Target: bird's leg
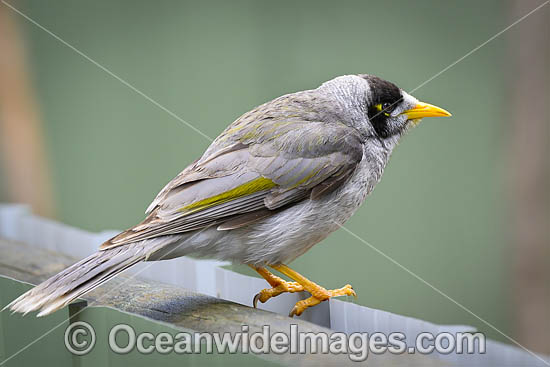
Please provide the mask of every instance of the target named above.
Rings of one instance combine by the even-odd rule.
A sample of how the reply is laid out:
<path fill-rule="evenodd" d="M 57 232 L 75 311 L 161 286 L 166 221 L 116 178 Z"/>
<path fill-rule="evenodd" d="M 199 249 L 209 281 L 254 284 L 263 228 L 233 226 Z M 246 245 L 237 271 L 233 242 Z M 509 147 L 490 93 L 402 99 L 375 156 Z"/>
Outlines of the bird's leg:
<path fill-rule="evenodd" d="M 268 270 L 264 267 L 257 267 L 250 265 L 257 272 L 270 284 L 272 288 L 267 288 L 262 290 L 254 296 L 253 305 L 256 309 L 258 300 L 262 303 L 264 303 L 269 299 L 277 296 L 282 293 L 287 292 L 291 293 L 304 291 L 304 288 L 299 283 L 295 282 L 288 282 L 277 276 L 273 274 Z"/>
<path fill-rule="evenodd" d="M 356 294 L 352 287 L 348 284 L 341 288 L 340 289 L 328 290 L 311 281 L 300 274 L 291 269 L 283 264 L 270 266 L 274 269 L 294 280 L 303 287 L 305 291 L 309 292 L 312 296 L 304 300 L 298 301 L 289 314 L 290 318 L 295 315 L 300 316 L 303 312 L 303 311 L 309 307 L 314 306 L 332 297 L 347 295 L 352 295 L 356 297 Z"/>

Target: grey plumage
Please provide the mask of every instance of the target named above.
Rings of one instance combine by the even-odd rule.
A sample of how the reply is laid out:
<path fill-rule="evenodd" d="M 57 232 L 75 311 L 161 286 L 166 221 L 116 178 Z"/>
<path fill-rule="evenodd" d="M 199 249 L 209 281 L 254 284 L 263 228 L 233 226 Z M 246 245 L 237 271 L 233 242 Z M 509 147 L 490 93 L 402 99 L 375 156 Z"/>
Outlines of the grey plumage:
<path fill-rule="evenodd" d="M 72 266 L 16 299 L 7 307 L 20 312 L 42 310 L 40 315 L 52 312 L 138 262 L 156 260 L 186 255 L 214 258 L 256 265 L 285 263 L 293 260 L 334 231 L 354 213 L 380 179 L 391 153 L 404 131 L 415 123 L 404 112 L 413 108 L 420 102 L 389 82 L 367 75 L 351 75 L 339 77 L 325 83 L 318 88 L 286 95 L 264 104 L 243 115 L 224 130 L 200 158 L 185 169 L 164 187 L 149 207 L 144 221 L 104 243 L 98 252 Z M 393 96 L 392 106 L 380 111 L 385 117 L 372 114 L 372 107 L 383 102 L 386 95 Z"/>

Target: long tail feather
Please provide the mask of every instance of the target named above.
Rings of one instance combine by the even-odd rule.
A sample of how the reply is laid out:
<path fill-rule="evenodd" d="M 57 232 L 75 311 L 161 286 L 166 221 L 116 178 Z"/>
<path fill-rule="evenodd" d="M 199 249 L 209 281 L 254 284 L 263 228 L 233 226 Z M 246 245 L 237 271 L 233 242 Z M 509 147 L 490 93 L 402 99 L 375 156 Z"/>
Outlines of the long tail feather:
<path fill-rule="evenodd" d="M 99 251 L 76 263 L 28 291 L 3 308 L 26 314 L 32 311 L 40 311 L 38 316 L 43 316 L 51 313 L 65 306 L 78 297 L 92 290 L 113 277 L 137 263 L 146 259 L 147 255 L 142 242 Z"/>

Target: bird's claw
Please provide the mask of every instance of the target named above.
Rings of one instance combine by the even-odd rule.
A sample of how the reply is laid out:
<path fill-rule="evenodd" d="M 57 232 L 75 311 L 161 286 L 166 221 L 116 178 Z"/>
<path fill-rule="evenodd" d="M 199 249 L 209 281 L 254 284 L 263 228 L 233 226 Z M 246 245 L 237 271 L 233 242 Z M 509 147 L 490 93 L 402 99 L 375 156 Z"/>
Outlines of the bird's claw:
<path fill-rule="evenodd" d="M 299 314 L 297 314 L 297 309 L 296 305 L 295 305 L 290 312 L 288 316 L 291 318 L 292 318 L 296 315 L 299 316 Z"/>
<path fill-rule="evenodd" d="M 344 295 L 349 296 L 353 296 L 357 299 L 357 295 L 353 288 L 350 284 L 346 284 L 345 286 L 339 289 L 328 291 L 331 293 L 331 297 L 343 296 Z"/>
<path fill-rule="evenodd" d="M 264 303 L 271 298 L 279 295 L 286 292 L 292 293 L 304 291 L 303 286 L 296 282 L 290 282 L 285 281 L 271 288 L 267 288 L 262 290 L 254 296 L 253 301 L 253 305 L 256 309 L 258 301 Z"/>
<path fill-rule="evenodd" d="M 257 308 L 257 303 L 260 297 L 260 293 L 259 293 L 255 295 L 253 299 L 253 307 L 256 308 Z"/>

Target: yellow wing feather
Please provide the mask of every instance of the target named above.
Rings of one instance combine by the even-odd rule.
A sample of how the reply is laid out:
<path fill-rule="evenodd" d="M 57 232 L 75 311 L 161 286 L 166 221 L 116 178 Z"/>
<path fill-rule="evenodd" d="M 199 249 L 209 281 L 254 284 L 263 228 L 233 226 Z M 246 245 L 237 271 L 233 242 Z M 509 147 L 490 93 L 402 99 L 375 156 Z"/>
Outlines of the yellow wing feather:
<path fill-rule="evenodd" d="M 277 185 L 270 179 L 262 177 L 257 178 L 232 189 L 205 199 L 192 203 L 180 209 L 181 212 L 191 213 L 202 210 L 206 208 L 230 201 L 234 199 L 248 195 L 260 191 L 270 189 Z"/>

